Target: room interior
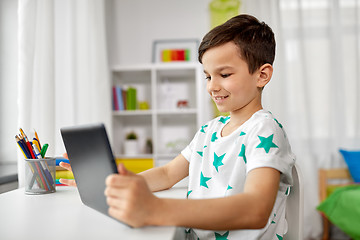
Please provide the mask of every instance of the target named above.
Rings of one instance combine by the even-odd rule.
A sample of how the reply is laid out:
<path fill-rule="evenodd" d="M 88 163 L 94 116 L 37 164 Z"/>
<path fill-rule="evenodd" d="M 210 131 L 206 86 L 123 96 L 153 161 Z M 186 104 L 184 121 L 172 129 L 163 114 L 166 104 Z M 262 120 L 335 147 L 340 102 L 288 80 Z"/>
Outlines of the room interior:
<path fill-rule="evenodd" d="M 48 156 L 60 156 L 65 152 L 59 129 L 64 126 L 97 122 L 105 123 L 118 162 L 123 162 L 137 173 L 147 168 L 165 164 L 187 145 L 198 128 L 217 114 L 204 88 L 204 78 L 201 66 L 193 56 L 179 62 L 162 62 L 158 48 L 161 44 L 194 50 L 204 34 L 213 27 L 214 10 L 210 5 L 214 0 L 151 1 L 139 0 L 80 1 L 58 0 L 45 2 L 1 0 L 0 5 L 0 119 L 0 171 L 6 184 L 0 185 L 0 190 L 5 192 L 23 185 L 23 167 L 19 164 L 23 159 L 13 138 L 21 127 L 31 134 L 36 130 L 42 139 L 49 143 Z M 218 1 L 239 3 L 238 12 L 251 14 L 270 25 L 276 36 L 277 46 L 273 77 L 263 94 L 263 106 L 277 117 L 285 128 L 303 178 L 304 200 L 304 239 L 322 239 L 326 235 L 332 239 L 351 239 L 339 227 L 332 225 L 330 230 L 317 206 L 329 196 L 325 178 L 347 178 L 333 184 L 342 186 L 359 181 L 360 115 L 360 2 L 355 0 L 252 0 L 230 1 Z M 137 94 L 136 111 L 116 109 L 114 91 L 117 87 L 127 90 L 134 88 Z M 133 131 L 138 139 L 136 153 L 126 153 L 124 147 L 126 136 Z M 343 173 L 326 175 L 323 171 L 341 169 Z"/>

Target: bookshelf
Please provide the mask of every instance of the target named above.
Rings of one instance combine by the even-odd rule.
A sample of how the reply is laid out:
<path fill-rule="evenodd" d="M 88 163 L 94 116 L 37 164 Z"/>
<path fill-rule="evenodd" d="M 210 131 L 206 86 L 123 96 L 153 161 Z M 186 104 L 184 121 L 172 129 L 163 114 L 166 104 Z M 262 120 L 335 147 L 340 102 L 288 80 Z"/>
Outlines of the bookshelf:
<path fill-rule="evenodd" d="M 160 166 L 165 164 L 176 156 L 192 139 L 197 130 L 205 122 L 206 83 L 201 65 L 197 63 L 181 62 L 174 63 L 158 63 L 142 65 L 120 66 L 115 66 L 111 68 L 112 76 L 112 86 L 118 86 L 124 89 L 131 87 L 137 89 L 137 102 L 148 102 L 149 109 L 142 110 L 138 109 L 134 110 L 112 110 L 112 126 L 110 137 L 117 161 L 138 161 L 146 159 L 153 162 L 153 166 Z M 124 143 L 126 134 L 133 131 L 138 135 L 138 145 L 139 153 L 131 156 L 124 154 Z M 150 138 L 152 142 L 152 152 L 146 152 L 146 142 Z"/>

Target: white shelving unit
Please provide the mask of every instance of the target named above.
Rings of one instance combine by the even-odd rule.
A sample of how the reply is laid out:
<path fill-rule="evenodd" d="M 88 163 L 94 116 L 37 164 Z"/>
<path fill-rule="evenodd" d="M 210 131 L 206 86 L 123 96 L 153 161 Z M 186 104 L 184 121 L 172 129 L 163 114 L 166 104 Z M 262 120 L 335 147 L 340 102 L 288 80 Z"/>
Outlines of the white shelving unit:
<path fill-rule="evenodd" d="M 205 87 L 206 83 L 201 65 L 197 63 L 160 63 L 156 64 L 123 66 L 114 66 L 112 69 L 112 84 L 126 88 L 131 86 L 137 89 L 137 101 L 147 101 L 150 106 L 150 110 L 135 110 L 113 111 L 112 118 L 112 129 L 110 135 L 116 158 L 153 158 L 156 166 L 163 165 L 176 156 L 192 139 L 196 132 L 204 122 L 205 114 L 204 115 L 206 91 Z M 127 156 L 123 154 L 123 144 L 126 134 L 131 131 L 135 131 L 139 139 L 140 154 L 136 156 Z M 151 139 L 153 146 L 153 154 L 144 154 L 145 145 L 147 139 Z M 177 108 L 177 102 L 185 99 L 189 103 L 187 108 Z"/>

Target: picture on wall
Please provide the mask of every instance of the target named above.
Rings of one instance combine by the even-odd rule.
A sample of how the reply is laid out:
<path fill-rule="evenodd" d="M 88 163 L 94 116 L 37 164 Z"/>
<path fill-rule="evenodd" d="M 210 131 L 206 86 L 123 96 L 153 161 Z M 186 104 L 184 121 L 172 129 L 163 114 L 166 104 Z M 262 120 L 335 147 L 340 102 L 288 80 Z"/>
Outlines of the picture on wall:
<path fill-rule="evenodd" d="M 171 40 L 155 40 L 153 43 L 152 63 L 169 62 L 196 62 L 197 60 L 198 52 L 197 52 L 199 44 L 199 40 L 195 39 L 175 39 Z"/>

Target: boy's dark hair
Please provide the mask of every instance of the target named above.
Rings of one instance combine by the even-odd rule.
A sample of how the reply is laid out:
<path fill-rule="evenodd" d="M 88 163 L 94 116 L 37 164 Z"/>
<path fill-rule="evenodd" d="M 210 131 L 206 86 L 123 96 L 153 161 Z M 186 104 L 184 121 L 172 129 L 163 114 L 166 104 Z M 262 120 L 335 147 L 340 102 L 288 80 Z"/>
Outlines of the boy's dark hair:
<path fill-rule="evenodd" d="M 267 62 L 272 65 L 275 57 L 275 49 L 276 45 L 273 31 L 268 25 L 254 17 L 246 14 L 241 14 L 230 19 L 225 23 L 214 28 L 205 35 L 199 47 L 198 54 L 198 59 L 201 64 L 202 62 L 202 58 L 205 52 L 209 49 L 233 41 L 239 49 L 240 57 L 247 62 L 250 74 L 252 74 L 260 67 Z"/>

